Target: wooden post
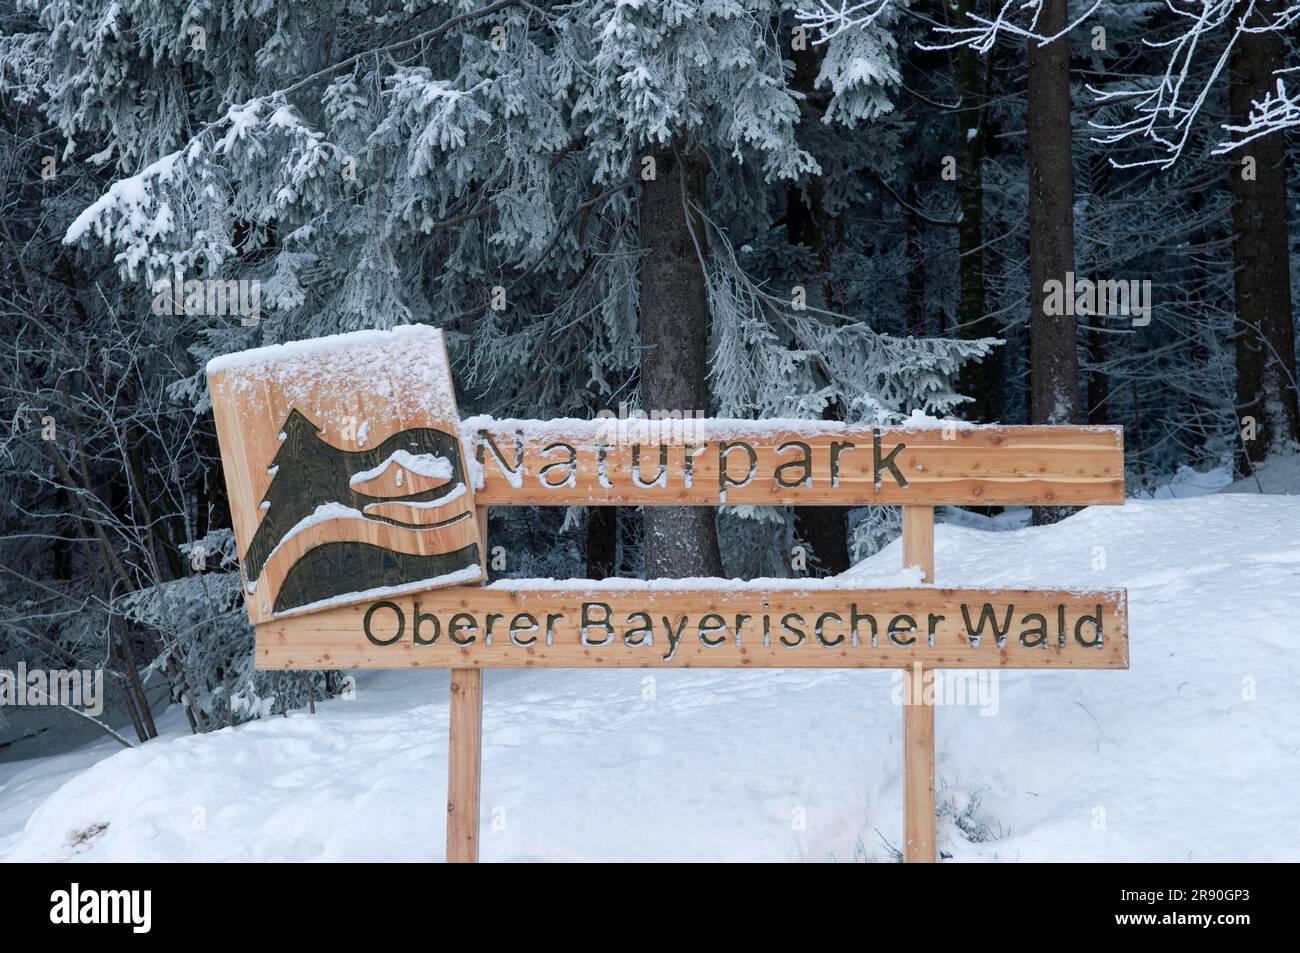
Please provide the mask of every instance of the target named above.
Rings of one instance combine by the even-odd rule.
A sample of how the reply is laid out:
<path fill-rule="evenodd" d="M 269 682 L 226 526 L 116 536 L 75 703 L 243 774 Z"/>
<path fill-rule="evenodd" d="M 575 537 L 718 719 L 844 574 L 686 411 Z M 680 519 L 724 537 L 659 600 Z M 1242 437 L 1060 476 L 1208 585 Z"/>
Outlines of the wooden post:
<path fill-rule="evenodd" d="M 449 757 L 446 843 L 446 860 L 450 863 L 474 863 L 478 862 L 480 812 L 483 673 L 481 669 L 450 669 Z M 487 574 L 487 507 L 478 507 L 476 515 L 479 523 L 481 547 L 480 552 L 484 582 Z"/>
<path fill-rule="evenodd" d="M 477 863 L 479 842 L 482 708 L 482 669 L 451 669 L 449 766 L 447 814 L 447 862 Z"/>
<path fill-rule="evenodd" d="M 913 669 L 913 679 L 904 709 L 905 833 L 905 862 L 933 863 L 936 859 L 935 830 L 935 741 L 933 705 L 925 703 L 922 695 L 926 671 L 918 666 Z M 934 582 L 934 507 L 929 505 L 904 505 L 903 510 L 903 559 L 905 567 L 920 565 L 923 570 L 923 582 Z"/>

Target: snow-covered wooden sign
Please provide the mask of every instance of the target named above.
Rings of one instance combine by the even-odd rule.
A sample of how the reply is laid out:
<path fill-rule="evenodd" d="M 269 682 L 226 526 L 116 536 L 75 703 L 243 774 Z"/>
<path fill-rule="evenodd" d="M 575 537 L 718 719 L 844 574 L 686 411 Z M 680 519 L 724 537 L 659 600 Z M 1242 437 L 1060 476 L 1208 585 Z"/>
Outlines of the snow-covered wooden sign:
<path fill-rule="evenodd" d="M 388 332 L 362 332 L 247 351 L 209 362 L 207 372 L 250 618 L 255 623 L 384 595 L 480 580 L 482 573 L 482 545 L 467 464 L 460 440 L 460 419 L 440 331 L 411 325 Z"/>
<path fill-rule="evenodd" d="M 1120 505 L 1124 499 L 1122 430 L 1108 427 L 982 427 L 920 419 L 889 428 L 818 421 L 734 421 L 691 418 L 526 421 L 460 418 L 442 336 L 436 329 L 412 326 L 257 349 L 212 361 L 208 375 L 250 618 L 256 625 L 256 664 L 264 669 L 448 667 L 451 671 L 448 860 L 477 860 L 483 668 L 497 667 L 891 667 L 923 672 L 940 668 L 1128 668 L 1127 600 L 1124 590 L 1074 591 L 937 588 L 934 583 L 933 517 L 935 504 Z M 509 580 L 482 588 L 483 581 L 487 507 L 523 505 L 902 505 L 905 578 L 896 588 L 863 589 L 844 579 L 750 582 L 723 580 Z M 920 684 L 904 707 L 906 858 L 934 861 L 934 717 Z"/>
<path fill-rule="evenodd" d="M 1124 591 L 976 590 L 913 588 L 860 589 L 832 580 L 729 582 L 721 580 L 584 581 L 512 580 L 475 590 L 453 589 L 387 598 L 330 610 L 305 619 L 274 620 L 258 629 L 257 663 L 260 667 L 294 669 L 339 668 L 662 667 L 903 668 L 918 664 L 938 668 L 1127 668 L 1127 609 Z"/>
<path fill-rule="evenodd" d="M 478 505 L 905 505 L 1078 505 L 1123 503 L 1124 491 L 1122 427 L 979 426 L 917 417 L 906 426 L 883 428 L 829 421 L 750 421 L 685 417 L 542 421 L 469 418 L 462 429 L 478 477 Z"/>

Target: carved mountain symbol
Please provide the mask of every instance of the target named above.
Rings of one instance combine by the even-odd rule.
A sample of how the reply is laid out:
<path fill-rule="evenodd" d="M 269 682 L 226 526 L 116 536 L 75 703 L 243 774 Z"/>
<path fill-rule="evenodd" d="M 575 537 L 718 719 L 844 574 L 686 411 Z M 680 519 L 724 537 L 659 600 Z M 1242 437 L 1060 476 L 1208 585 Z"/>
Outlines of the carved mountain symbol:
<path fill-rule="evenodd" d="M 327 539 L 310 546 L 289 568 L 276 595 L 274 610 L 279 612 L 347 594 L 435 579 L 479 564 L 477 543 L 446 552 L 428 552 L 432 531 L 473 517 L 458 435 L 427 427 L 400 430 L 375 447 L 353 451 L 336 448 L 319 437 L 320 428 L 294 408 L 283 422 L 281 445 L 268 469 L 274 476 L 261 502 L 264 515 L 244 556 L 244 569 L 251 588 L 259 582 L 270 560 L 290 539 L 332 519 L 345 529 L 353 521 L 388 524 L 411 536 L 419 552 L 392 550 L 363 539 Z M 383 485 L 392 490 L 383 496 L 360 490 Z M 392 470 L 397 478 L 384 478 Z"/>

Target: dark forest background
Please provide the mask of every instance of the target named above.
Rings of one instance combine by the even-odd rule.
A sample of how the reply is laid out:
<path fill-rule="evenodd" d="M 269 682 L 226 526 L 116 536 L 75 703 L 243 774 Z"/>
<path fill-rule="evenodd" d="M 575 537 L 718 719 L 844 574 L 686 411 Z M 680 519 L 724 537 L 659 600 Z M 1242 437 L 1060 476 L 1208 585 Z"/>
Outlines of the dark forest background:
<path fill-rule="evenodd" d="M 1122 424 L 1131 494 L 1151 494 L 1191 468 L 1280 485 L 1300 439 L 1295 373 L 1300 4 L 1271 0 L 1038 0 L 1020 5 L 991 0 L 667 0 L 658 3 L 375 0 L 173 2 L 169 0 L 0 2 L 0 658 L 50 667 L 105 667 L 140 740 L 155 734 L 149 699 L 161 695 L 183 704 L 195 731 L 296 707 L 338 690 L 337 675 L 254 673 L 203 369 L 210 357 L 268 343 L 416 321 L 449 332 L 463 413 L 584 417 L 619 407 L 893 422 L 915 411 L 981 422 Z M 838 573 L 897 534 L 897 513 L 863 510 L 532 510 L 492 515 L 491 544 L 506 547 L 506 575 L 774 575 Z M 259 315 L 160 313 L 155 283 L 176 277 L 258 282 Z M 1150 282 L 1150 313 L 1052 313 L 1051 282 Z"/>

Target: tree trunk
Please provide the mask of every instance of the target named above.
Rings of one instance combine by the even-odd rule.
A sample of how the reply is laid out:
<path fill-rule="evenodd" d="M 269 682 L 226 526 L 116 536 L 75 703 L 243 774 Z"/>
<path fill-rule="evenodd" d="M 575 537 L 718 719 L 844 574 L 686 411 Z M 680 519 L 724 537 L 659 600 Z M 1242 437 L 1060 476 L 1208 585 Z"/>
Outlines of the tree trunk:
<path fill-rule="evenodd" d="M 609 506 L 594 506 L 588 508 L 588 515 L 585 538 L 586 577 L 590 579 L 604 579 L 614 575 L 616 568 L 618 521 L 618 508 Z"/>
<path fill-rule="evenodd" d="M 107 607 L 106 614 L 109 664 L 118 666 L 124 682 L 123 687 L 124 699 L 139 741 L 143 743 L 157 736 L 158 732 L 146 691 L 141 681 L 129 637 L 130 628 L 110 605 L 109 597 L 112 587 L 110 570 L 106 566 L 94 575 L 97 596 Z"/>
<path fill-rule="evenodd" d="M 817 561 L 809 566 L 808 575 L 815 577 L 827 577 L 847 571 L 850 567 L 850 555 L 848 543 L 847 509 L 842 507 L 803 506 L 796 509 L 795 515 L 796 534 L 810 546 Z"/>
<path fill-rule="evenodd" d="M 956 116 L 960 144 L 957 177 L 960 211 L 958 227 L 959 263 L 958 336 L 966 340 L 998 336 L 999 328 L 987 317 L 984 242 L 984 218 L 982 164 L 986 153 L 988 112 L 987 107 L 993 52 L 989 51 L 982 71 L 979 53 L 968 47 L 960 47 L 956 53 L 960 103 Z M 999 421 L 1004 410 L 1003 376 L 1000 372 L 1000 353 L 996 352 L 983 362 L 966 361 L 959 374 L 959 390 L 973 400 L 962 408 L 966 419 L 987 423 Z M 968 23 L 967 14 L 974 11 L 974 0 L 960 0 L 958 22 Z"/>
<path fill-rule="evenodd" d="M 1103 318 L 1099 315 L 1091 315 L 1089 319 L 1089 326 L 1086 336 L 1089 368 L 1087 374 L 1087 404 L 1086 421 L 1092 425 L 1104 425 L 1110 423 L 1110 380 L 1105 364 L 1109 355 L 1109 336 L 1101 326 Z M 1111 167 L 1104 153 L 1096 151 L 1090 159 L 1091 191 L 1089 207 L 1099 206 L 1106 199 L 1111 178 Z M 1096 248 L 1091 267 L 1094 282 L 1109 278 L 1109 257 L 1106 245 Z"/>
<path fill-rule="evenodd" d="M 908 311 L 907 330 L 910 335 L 923 338 L 928 335 L 927 317 L 926 274 L 923 225 L 920 217 L 915 210 L 919 203 L 919 196 L 914 181 L 908 184 L 908 204 L 903 210 L 907 241 L 907 301 Z"/>
<path fill-rule="evenodd" d="M 1045 45 L 1029 39 L 1028 117 L 1030 332 L 1031 423 L 1038 424 L 1071 424 L 1079 421 L 1078 367 L 1076 318 L 1072 314 L 1048 315 L 1045 308 L 1048 281 L 1059 281 L 1063 288 L 1074 266 L 1071 112 L 1068 38 L 1063 37 Z M 1045 0 L 1037 31 L 1048 36 L 1059 32 L 1067 25 L 1067 0 Z M 1066 507 L 1035 507 L 1035 524 L 1056 522 L 1073 511 Z"/>
<path fill-rule="evenodd" d="M 1088 376 L 1088 410 L 1086 418 L 1089 424 L 1095 426 L 1110 424 L 1110 381 L 1104 365 L 1109 355 L 1109 342 L 1106 334 L 1101 328 L 1091 327 L 1088 333 L 1088 361 L 1091 366 Z"/>
<path fill-rule="evenodd" d="M 1186 259 L 1183 268 L 1184 299 L 1200 304 L 1203 316 L 1189 342 L 1191 364 L 1206 376 L 1213 375 L 1217 381 L 1224 354 L 1212 315 L 1234 314 L 1231 286 L 1224 283 L 1223 258 L 1220 253 L 1225 238 L 1231 243 L 1231 167 L 1230 163 L 1220 170 L 1222 174 L 1191 189 L 1188 204 L 1193 227 L 1188 231 L 1185 246 Z M 1221 417 L 1222 407 L 1215 387 L 1193 387 L 1186 396 L 1187 408 L 1183 416 L 1190 421 L 1213 421 Z M 1195 429 L 1196 437 L 1207 442 L 1216 436 L 1214 425 L 1198 424 Z M 1226 209 L 1217 208 L 1225 192 L 1230 198 Z M 1235 332 L 1230 327 L 1225 341 L 1230 345 L 1235 341 Z"/>
<path fill-rule="evenodd" d="M 710 412 L 707 378 L 709 317 L 705 281 L 700 259 L 708 240 L 701 220 L 688 221 L 685 206 L 687 198 L 702 206 L 705 199 L 706 161 L 698 152 L 679 157 L 670 147 L 655 155 L 655 178 L 642 183 L 640 202 L 640 235 L 643 252 L 640 274 L 641 335 L 641 395 L 646 411 Z M 713 507 L 646 507 L 644 513 L 645 572 L 648 577 L 721 576 L 722 569 Z"/>
<path fill-rule="evenodd" d="M 1243 474 L 1249 474 L 1269 453 L 1289 440 L 1300 440 L 1300 414 L 1297 410 L 1296 366 L 1290 281 L 1287 218 L 1286 154 L 1283 134 L 1275 133 L 1257 139 L 1241 150 L 1243 159 L 1253 159 L 1253 178 L 1243 163 L 1232 171 L 1236 322 L 1235 349 L 1237 375 L 1236 408 L 1243 433 L 1250 427 L 1246 418 L 1253 418 L 1256 438 L 1244 440 L 1238 466 Z M 1275 84 L 1274 71 L 1283 66 L 1284 40 L 1279 32 L 1242 33 L 1231 52 L 1230 106 L 1236 123 L 1245 122 L 1253 100 L 1263 98 Z M 1258 10 L 1249 26 L 1265 22 L 1266 16 Z"/>
<path fill-rule="evenodd" d="M 847 509 L 843 507 L 799 507 L 794 510 L 795 534 L 810 546 L 817 560 L 812 574 L 820 576 L 838 574 L 849 569 L 848 528 Z M 791 246 L 801 245 L 809 250 L 823 275 L 831 270 L 831 257 L 827 240 L 828 225 L 822 200 L 822 179 L 814 175 L 807 183 L 806 190 L 797 183 L 788 183 L 786 193 L 787 240 Z M 809 46 L 791 53 L 795 68 L 792 85 L 806 97 L 801 106 L 803 123 L 820 122 L 824 111 L 825 93 L 819 93 L 814 86 L 820 68 L 821 48 Z M 828 310 L 835 310 L 832 291 L 828 280 L 822 279 L 814 285 L 806 281 L 811 305 Z M 837 402 L 826 407 L 823 417 L 830 420 L 843 420 L 843 412 Z"/>

